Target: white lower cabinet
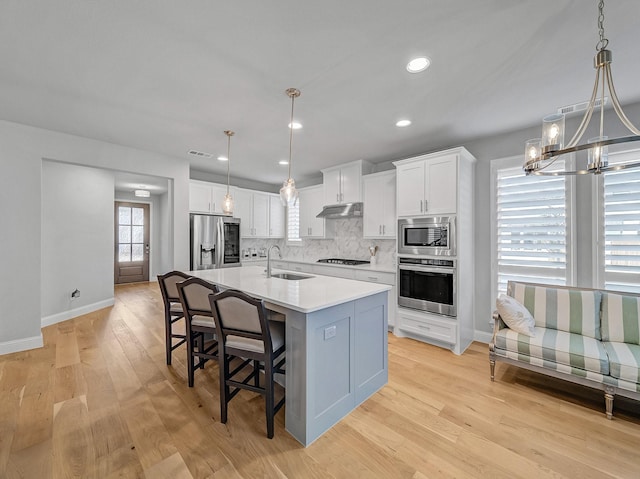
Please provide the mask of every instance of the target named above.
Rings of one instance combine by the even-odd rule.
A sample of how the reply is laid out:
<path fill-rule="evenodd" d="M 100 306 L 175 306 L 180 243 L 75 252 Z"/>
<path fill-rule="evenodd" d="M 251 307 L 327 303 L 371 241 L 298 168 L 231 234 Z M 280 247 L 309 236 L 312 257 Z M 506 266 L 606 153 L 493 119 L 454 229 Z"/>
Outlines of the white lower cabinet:
<path fill-rule="evenodd" d="M 400 330 L 451 345 L 457 344 L 457 323 L 455 318 L 449 319 L 445 317 L 402 308 L 397 308 L 398 327 Z"/>
<path fill-rule="evenodd" d="M 324 265 L 313 265 L 313 272 L 317 274 L 335 277 L 350 279 L 355 279 L 355 273 L 353 269 L 341 268 Z"/>

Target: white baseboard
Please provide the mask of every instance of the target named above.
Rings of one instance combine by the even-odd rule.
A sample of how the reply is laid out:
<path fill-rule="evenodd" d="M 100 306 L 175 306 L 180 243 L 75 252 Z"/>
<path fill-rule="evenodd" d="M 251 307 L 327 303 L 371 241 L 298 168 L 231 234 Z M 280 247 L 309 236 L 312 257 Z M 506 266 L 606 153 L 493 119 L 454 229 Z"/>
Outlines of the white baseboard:
<path fill-rule="evenodd" d="M 87 305 L 67 311 L 41 318 L 41 327 L 45 327 L 86 314 L 93 312 L 100 309 L 112 306 L 115 304 L 115 298 L 112 298 Z"/>
<path fill-rule="evenodd" d="M 490 343 L 493 336 L 493 334 L 488 332 L 481 331 L 475 330 L 474 333 L 474 341 L 476 341 L 488 344 Z"/>
<path fill-rule="evenodd" d="M 43 339 L 42 334 L 36 336 L 14 340 L 4 342 L 0 342 L 0 355 L 8 354 L 33 349 L 39 348 L 43 346 Z"/>

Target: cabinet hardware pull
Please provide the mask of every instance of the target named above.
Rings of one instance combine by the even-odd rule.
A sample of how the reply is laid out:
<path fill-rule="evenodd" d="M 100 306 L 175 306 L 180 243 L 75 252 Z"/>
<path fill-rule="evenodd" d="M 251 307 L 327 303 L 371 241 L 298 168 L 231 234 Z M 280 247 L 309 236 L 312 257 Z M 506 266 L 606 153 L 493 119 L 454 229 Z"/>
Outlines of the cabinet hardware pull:
<path fill-rule="evenodd" d="M 378 281 L 378 278 L 376 277 L 370 276 L 367 278 L 373 281 Z"/>
<path fill-rule="evenodd" d="M 424 201 L 424 207 L 426 213 L 428 210 L 428 203 L 426 199 Z"/>
<path fill-rule="evenodd" d="M 379 225 L 379 234 L 382 234 L 382 227 L 383 226 Z"/>
<path fill-rule="evenodd" d="M 384 234 L 386 233 L 385 228 L 386 230 L 386 225 L 382 225 L 382 233 Z"/>
<path fill-rule="evenodd" d="M 339 202 L 339 195 L 337 192 L 336 197 L 336 202 Z"/>
<path fill-rule="evenodd" d="M 423 210 L 423 200 L 420 200 L 420 211 L 422 214 Z"/>

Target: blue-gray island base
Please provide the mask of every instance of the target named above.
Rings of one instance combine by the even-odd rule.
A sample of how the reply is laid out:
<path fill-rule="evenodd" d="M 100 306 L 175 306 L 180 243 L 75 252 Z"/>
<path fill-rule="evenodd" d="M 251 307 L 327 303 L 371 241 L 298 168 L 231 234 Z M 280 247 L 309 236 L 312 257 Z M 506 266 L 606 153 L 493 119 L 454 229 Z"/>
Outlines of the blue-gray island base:
<path fill-rule="evenodd" d="M 243 267 L 223 270 L 194 271 L 189 273 L 217 284 L 223 288 L 235 288 L 265 300 L 268 308 L 286 315 L 286 376 L 285 429 L 304 446 L 308 446 L 325 432 L 388 382 L 387 331 L 389 286 L 385 285 L 317 275 L 312 278 L 296 281 L 265 277 L 261 267 Z M 332 298 L 324 308 L 316 302 L 310 308 L 307 300 L 313 296 Z"/>

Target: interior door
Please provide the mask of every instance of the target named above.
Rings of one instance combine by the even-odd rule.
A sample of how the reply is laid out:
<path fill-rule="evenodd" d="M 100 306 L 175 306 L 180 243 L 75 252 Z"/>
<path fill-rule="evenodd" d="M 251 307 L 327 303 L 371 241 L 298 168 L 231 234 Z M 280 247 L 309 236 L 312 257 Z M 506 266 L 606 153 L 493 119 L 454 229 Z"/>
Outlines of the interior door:
<path fill-rule="evenodd" d="M 115 284 L 148 281 L 149 279 L 149 204 L 144 204 L 121 202 L 115 202 Z"/>

